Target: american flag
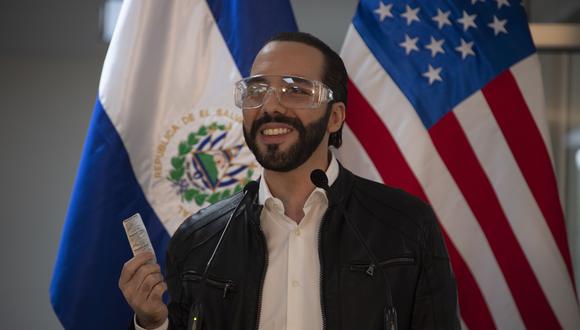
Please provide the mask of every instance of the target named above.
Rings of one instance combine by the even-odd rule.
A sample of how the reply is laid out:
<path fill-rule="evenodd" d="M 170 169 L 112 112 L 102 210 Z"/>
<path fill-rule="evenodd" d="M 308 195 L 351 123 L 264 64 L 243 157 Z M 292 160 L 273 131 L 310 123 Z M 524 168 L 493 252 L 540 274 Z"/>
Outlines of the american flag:
<path fill-rule="evenodd" d="M 530 34 L 524 9 L 520 1 L 504 0 L 361 0 L 341 51 L 351 80 L 344 142 L 340 157 L 348 167 L 368 178 L 402 188 L 422 198 L 433 206 L 442 227 L 457 280 L 462 326 L 467 329 L 580 329 L 580 321 L 563 213 L 558 194 L 545 115 L 539 63 Z"/>

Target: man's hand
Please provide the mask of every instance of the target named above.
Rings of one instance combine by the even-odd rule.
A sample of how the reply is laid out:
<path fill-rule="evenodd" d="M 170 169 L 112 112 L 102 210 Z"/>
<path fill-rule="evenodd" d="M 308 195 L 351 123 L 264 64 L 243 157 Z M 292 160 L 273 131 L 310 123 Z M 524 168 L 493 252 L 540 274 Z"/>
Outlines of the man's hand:
<path fill-rule="evenodd" d="M 162 300 L 162 296 L 167 288 L 160 270 L 160 266 L 153 262 L 153 253 L 149 252 L 145 252 L 137 255 L 124 264 L 119 281 L 119 287 L 128 303 L 135 312 L 139 326 L 148 329 L 153 329 L 162 325 L 168 316 L 168 311 L 167 307 Z"/>

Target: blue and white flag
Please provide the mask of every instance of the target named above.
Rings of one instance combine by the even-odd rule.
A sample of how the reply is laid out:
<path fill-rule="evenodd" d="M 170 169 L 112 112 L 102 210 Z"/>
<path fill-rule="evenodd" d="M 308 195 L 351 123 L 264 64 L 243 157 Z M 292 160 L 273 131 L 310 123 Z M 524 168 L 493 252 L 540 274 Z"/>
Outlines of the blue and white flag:
<path fill-rule="evenodd" d="M 50 291 L 52 306 L 65 329 L 126 329 L 133 314 L 122 296 L 117 283 L 123 265 L 132 255 L 121 221 L 137 212 L 141 214 L 155 248 L 160 265 L 164 266 L 167 243 L 184 218 L 201 208 L 239 191 L 247 181 L 260 175 L 258 165 L 244 143 L 241 124 L 242 115 L 233 105 L 233 83 L 249 73 L 253 59 L 265 41 L 278 32 L 297 30 L 290 4 L 287 0 L 209 0 L 151 1 L 124 1 L 119 20 L 104 65 L 97 99 L 65 224 Z"/>

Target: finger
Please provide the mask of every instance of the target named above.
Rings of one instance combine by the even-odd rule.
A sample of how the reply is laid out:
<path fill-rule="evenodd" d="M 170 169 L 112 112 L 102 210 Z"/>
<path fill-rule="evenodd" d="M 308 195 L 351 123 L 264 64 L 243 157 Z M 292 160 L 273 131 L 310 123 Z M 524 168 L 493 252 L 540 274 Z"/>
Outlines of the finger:
<path fill-rule="evenodd" d="M 163 293 L 167 290 L 167 286 L 165 282 L 166 281 L 160 281 L 154 286 L 146 300 L 155 301 L 153 302 L 161 301 Z"/>
<path fill-rule="evenodd" d="M 139 287 L 138 289 L 140 293 L 146 297 L 150 294 L 150 292 L 155 285 L 160 282 L 163 281 L 163 277 L 161 273 L 157 272 L 153 273 L 148 273 Z"/>
<path fill-rule="evenodd" d="M 157 264 L 145 264 L 140 267 L 132 278 L 125 286 L 122 290 L 128 302 L 129 302 L 135 305 L 141 305 L 146 299 L 153 286 L 160 281 L 163 281 L 163 277 Z"/>
<path fill-rule="evenodd" d="M 153 259 L 153 253 L 148 251 L 137 255 L 125 263 L 122 270 L 121 275 L 119 279 L 119 285 L 120 287 L 131 280 L 133 278 L 140 267 L 148 262 Z"/>
<path fill-rule="evenodd" d="M 143 282 L 148 275 L 153 274 L 157 274 L 161 277 L 160 269 L 159 265 L 146 263 L 140 266 L 129 281 L 125 283 L 120 286 L 122 291 L 124 295 L 127 299 L 134 299 L 139 300 L 141 295 L 143 299 L 147 296 L 140 293 L 140 288 L 143 284 Z"/>
<path fill-rule="evenodd" d="M 160 267 L 156 264 L 145 264 L 138 269 L 130 283 L 131 286 L 138 292 L 142 291 L 141 287 L 143 286 L 144 282 L 149 275 L 156 274 L 161 275 Z"/>
<path fill-rule="evenodd" d="M 151 292 L 156 285 L 164 281 L 163 276 L 159 273 L 151 274 L 147 276 L 140 287 L 136 293 L 135 298 L 139 301 L 146 302 L 151 293 Z"/>

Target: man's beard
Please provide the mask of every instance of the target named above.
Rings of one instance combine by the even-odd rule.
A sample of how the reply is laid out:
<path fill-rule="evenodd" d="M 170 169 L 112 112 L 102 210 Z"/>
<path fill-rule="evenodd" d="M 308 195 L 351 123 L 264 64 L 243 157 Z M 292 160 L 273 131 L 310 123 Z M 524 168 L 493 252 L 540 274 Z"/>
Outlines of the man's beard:
<path fill-rule="evenodd" d="M 325 135 L 331 112 L 329 108 L 321 119 L 309 124 L 305 127 L 300 120 L 296 118 L 288 117 L 278 113 L 273 116 L 268 113 L 264 113 L 261 117 L 255 120 L 249 132 L 244 128 L 243 130 L 245 139 L 248 146 L 262 167 L 266 169 L 281 172 L 287 172 L 295 169 L 308 160 L 322 141 Z M 259 128 L 264 124 L 274 122 L 287 124 L 293 127 L 299 134 L 298 141 L 291 145 L 287 151 L 281 151 L 278 144 L 267 144 L 265 152 L 261 152 L 257 144 L 257 138 Z"/>

